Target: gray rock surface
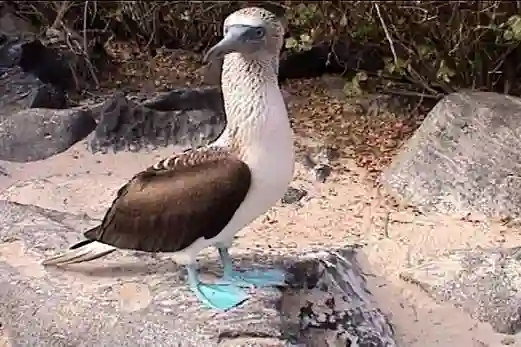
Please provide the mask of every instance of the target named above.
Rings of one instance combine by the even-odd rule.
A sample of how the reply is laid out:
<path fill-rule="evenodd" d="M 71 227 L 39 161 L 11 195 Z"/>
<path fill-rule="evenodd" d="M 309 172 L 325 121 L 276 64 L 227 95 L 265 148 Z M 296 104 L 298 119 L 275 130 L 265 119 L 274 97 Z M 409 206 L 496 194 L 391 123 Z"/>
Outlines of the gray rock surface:
<path fill-rule="evenodd" d="M 96 130 L 89 139 L 90 144 L 89 148 L 92 153 L 98 152 L 107 153 L 109 150 L 115 152 L 127 150 L 135 151 L 172 145 L 187 146 L 197 146 L 205 144 L 217 138 L 225 127 L 225 118 L 222 103 L 222 97 L 216 88 L 199 88 L 181 89 L 160 95 L 150 100 L 140 104 L 128 99 L 122 92 L 117 92 L 104 103 L 100 111 L 100 118 Z"/>
<path fill-rule="evenodd" d="M 497 333 L 514 334 L 521 330 L 521 248 L 503 249 L 455 250 L 437 258 L 426 260 L 401 273 L 401 278 L 418 285 L 432 297 L 439 302 L 449 302 L 461 308 L 467 312 L 474 318 L 490 324 Z"/>
<path fill-rule="evenodd" d="M 94 130 L 96 123 L 89 109 L 74 108 L 65 110 L 37 109 L 27 109 L 13 113 L 0 112 L 0 160 L 19 162 L 25 162 L 41 160 L 66 150 L 75 143 L 81 140 Z"/>
<path fill-rule="evenodd" d="M 356 253 L 352 248 L 333 251 L 326 251 L 297 256 L 298 261 L 290 260 L 289 273 L 291 277 L 290 282 L 293 288 L 286 291 L 282 297 L 280 310 L 283 318 L 285 335 L 292 336 L 299 346 L 358 346 L 362 347 L 377 346 L 397 346 L 393 337 L 394 331 L 386 316 L 372 303 L 371 294 L 366 287 L 360 267 L 356 260 Z"/>
<path fill-rule="evenodd" d="M 9 106 L 14 108 L 13 112 L 20 109 L 31 108 L 41 108 L 62 109 L 68 106 L 65 93 L 66 87 L 75 81 L 68 63 L 57 51 L 46 47 L 37 39 L 38 31 L 28 21 L 17 16 L 9 11 L 0 13 L 0 104 L 4 109 Z"/>
<path fill-rule="evenodd" d="M 12 68 L 0 68 L 0 107 L 2 107 L 2 114 L 8 114 L 29 108 L 37 108 L 62 109 L 68 107 L 68 101 L 63 91 L 58 89 L 50 84 L 44 84 L 31 74 L 23 72 L 19 67 Z"/>
<path fill-rule="evenodd" d="M 425 212 L 434 210 L 443 213 L 480 213 L 494 217 L 519 217 L 521 213 L 521 180 L 519 176 L 519 165 L 521 161 L 521 138 L 519 134 L 521 127 L 521 99 L 505 95 L 485 92 L 462 92 L 449 95 L 439 102 L 432 110 L 421 126 L 380 178 L 381 183 L 387 191 L 402 202 L 414 205 Z"/>
<path fill-rule="evenodd" d="M 280 201 L 284 204 L 294 204 L 300 202 L 308 193 L 306 190 L 290 186 Z"/>
<path fill-rule="evenodd" d="M 158 111 L 187 110 L 196 110 L 201 109 L 214 110 L 220 113 L 224 113 L 224 107 L 222 94 L 219 87 L 213 86 L 201 86 L 203 87 L 191 88 L 177 88 L 169 92 L 163 93 L 143 102 L 142 106 Z"/>
<path fill-rule="evenodd" d="M 223 313 L 204 308 L 189 291 L 184 281 L 184 272 L 164 255 L 152 255 L 133 252 L 118 252 L 97 261 L 70 267 L 68 271 L 41 267 L 38 262 L 44 257 L 81 239 L 81 231 L 98 222 L 87 217 L 4 201 L 0 201 L 0 274 L 0 315 L 5 337 L 11 347 L 42 346 L 235 346 L 396 346 L 392 336 L 392 329 L 383 314 L 373 306 L 352 250 L 295 255 L 290 258 L 267 259 L 263 254 L 237 254 L 233 257 L 245 267 L 254 262 L 258 265 L 273 262 L 288 268 L 290 287 L 283 291 L 278 289 L 252 290 L 252 297 L 243 306 Z M 214 257 L 200 262 L 205 278 L 219 270 Z"/>

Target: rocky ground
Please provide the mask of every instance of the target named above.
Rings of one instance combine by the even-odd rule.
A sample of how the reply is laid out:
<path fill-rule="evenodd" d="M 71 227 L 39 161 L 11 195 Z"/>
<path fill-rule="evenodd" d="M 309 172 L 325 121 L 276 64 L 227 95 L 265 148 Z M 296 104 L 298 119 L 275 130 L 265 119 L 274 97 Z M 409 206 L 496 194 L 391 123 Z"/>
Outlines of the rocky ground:
<path fill-rule="evenodd" d="M 448 298 L 433 298 L 432 291 L 452 285 L 447 279 L 451 273 L 462 272 L 461 258 L 470 256 L 449 253 L 453 250 L 466 249 L 514 247 L 521 244 L 519 228 L 513 225 L 481 219 L 450 217 L 434 214 L 420 214 L 413 209 L 398 206 L 382 193 L 374 179 L 423 120 L 424 110 L 413 106 L 406 111 L 390 97 L 374 96 L 347 100 L 342 93 L 338 78 L 322 77 L 317 79 L 288 82 L 284 87 L 291 113 L 299 156 L 296 175 L 292 186 L 307 193 L 291 203 L 281 203 L 241 233 L 234 252 L 238 257 L 259 254 L 276 256 L 357 245 L 358 262 L 377 306 L 386 314 L 393 325 L 398 345 L 414 347 L 439 346 L 521 346 L 521 339 L 515 335 L 497 333 L 501 326 L 518 330 L 507 323 L 484 323 L 468 314 L 474 310 L 470 301 L 456 302 L 462 307 L 456 307 Z M 167 148 L 139 153 L 92 154 L 86 148 L 83 140 L 67 150 L 44 160 L 24 163 L 0 161 L 1 199 L 87 216 L 94 219 L 100 218 L 120 185 L 133 174 L 171 151 Z M 139 63 L 139 53 L 114 44 L 114 52 L 120 55 L 122 61 L 136 61 L 122 65 L 112 76 L 106 76 L 101 95 L 114 88 L 119 88 L 150 93 L 179 86 L 200 85 L 205 70 L 197 65 L 197 57 L 164 52 L 152 61 Z M 81 302 L 86 308 L 101 288 L 112 288 L 106 297 L 125 307 L 125 312 L 136 313 L 146 308 L 152 300 L 149 287 L 136 280 L 131 265 L 122 265 L 110 257 L 95 263 L 99 267 L 105 262 L 109 275 L 97 274 L 95 270 L 88 270 L 87 275 L 59 274 L 57 283 L 65 284 L 83 294 L 59 293 L 65 297 L 84 296 Z M 0 245 L 0 261 L 21 272 L 25 278 L 41 279 L 47 276 L 37 263 L 41 254 L 25 248 L 23 241 L 4 239 Z M 145 258 L 144 272 L 161 288 L 162 278 L 148 272 L 164 269 L 165 257 Z M 308 169 L 314 165 L 320 169 L 330 165 L 331 173 L 320 182 L 315 177 L 316 171 Z M 159 304 L 165 312 L 172 309 L 172 298 L 164 297 Z M 74 315 L 72 306 L 60 306 L 60 315 Z M 474 257 L 490 261 L 490 251 L 478 251 Z M 79 233 L 69 233 L 63 244 L 80 238 Z M 516 273 L 515 264 L 507 263 L 511 275 Z M 0 346 L 13 346 L 4 336 Z M 56 250 L 42 248 L 38 250 L 49 255 Z M 513 312 L 502 313 L 499 304 L 498 315 L 505 317 Z M 481 320 L 493 321 L 493 317 L 480 316 Z M 39 291 L 49 291 L 43 282 Z M 188 307 L 189 314 L 193 314 L 194 308 Z"/>

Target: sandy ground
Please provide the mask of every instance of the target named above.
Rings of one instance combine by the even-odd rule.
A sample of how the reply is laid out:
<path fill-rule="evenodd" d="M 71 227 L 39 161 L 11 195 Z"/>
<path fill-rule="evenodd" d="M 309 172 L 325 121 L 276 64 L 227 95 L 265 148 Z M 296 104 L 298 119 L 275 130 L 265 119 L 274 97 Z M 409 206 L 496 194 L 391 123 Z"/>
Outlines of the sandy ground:
<path fill-rule="evenodd" d="M 242 249 L 271 247 L 290 249 L 306 249 L 354 244 L 364 245 L 360 251 L 360 259 L 378 305 L 391 317 L 400 345 L 412 347 L 483 346 L 521 345 L 521 338 L 495 334 L 487 324 L 477 323 L 462 311 L 447 304 L 437 304 L 415 286 L 404 282 L 398 278 L 399 271 L 413 261 L 455 248 L 498 245 L 504 243 L 510 246 L 521 245 L 521 236 L 484 222 L 472 223 L 435 215 L 417 217 L 408 210 L 399 211 L 383 206 L 377 192 L 362 180 L 363 173 L 347 160 L 341 163 L 347 170 L 340 175 L 335 173 L 323 184 L 314 182 L 304 168 L 298 165 L 293 186 L 305 188 L 310 193 L 300 204 L 277 206 L 241 233 L 237 246 Z M 59 210 L 86 213 L 100 218 L 120 185 L 134 173 L 153 163 L 159 158 L 170 153 L 172 149 L 162 149 L 153 153 L 93 155 L 85 151 L 83 143 L 79 143 L 66 152 L 44 161 L 21 164 L 0 162 L 0 166 L 7 170 L 12 177 L 0 179 L 1 197 L 24 203 L 30 203 Z"/>

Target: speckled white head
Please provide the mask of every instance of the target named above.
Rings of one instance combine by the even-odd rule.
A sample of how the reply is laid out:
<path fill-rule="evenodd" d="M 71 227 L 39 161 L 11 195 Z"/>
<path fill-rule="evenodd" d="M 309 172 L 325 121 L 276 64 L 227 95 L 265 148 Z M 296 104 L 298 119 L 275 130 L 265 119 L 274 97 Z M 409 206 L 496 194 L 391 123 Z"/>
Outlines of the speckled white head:
<path fill-rule="evenodd" d="M 210 49 L 205 56 L 206 61 L 222 57 L 227 54 L 235 52 L 248 56 L 260 58 L 261 57 L 278 56 L 283 43 L 284 31 L 283 25 L 273 13 L 265 9 L 256 7 L 247 7 L 239 10 L 229 15 L 225 20 L 223 27 L 223 39 Z"/>

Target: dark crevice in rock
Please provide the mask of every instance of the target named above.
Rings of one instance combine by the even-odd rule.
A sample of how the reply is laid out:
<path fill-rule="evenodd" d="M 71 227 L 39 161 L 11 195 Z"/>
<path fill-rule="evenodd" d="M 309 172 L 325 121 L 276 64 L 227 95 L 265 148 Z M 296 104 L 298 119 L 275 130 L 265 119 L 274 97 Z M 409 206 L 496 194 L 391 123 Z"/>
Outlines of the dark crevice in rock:
<path fill-rule="evenodd" d="M 263 339 L 280 338 L 274 334 L 270 334 L 259 332 L 237 331 L 226 331 L 221 333 L 220 333 L 218 337 L 218 342 L 221 342 L 225 340 L 230 340 L 246 338 Z"/>
<path fill-rule="evenodd" d="M 76 89 L 75 77 L 69 65 L 70 63 L 62 53 L 55 49 L 47 47 L 39 40 L 26 42 L 21 45 L 20 57 L 18 63 L 22 71 L 32 74 L 45 84 L 50 84 L 63 91 Z"/>

